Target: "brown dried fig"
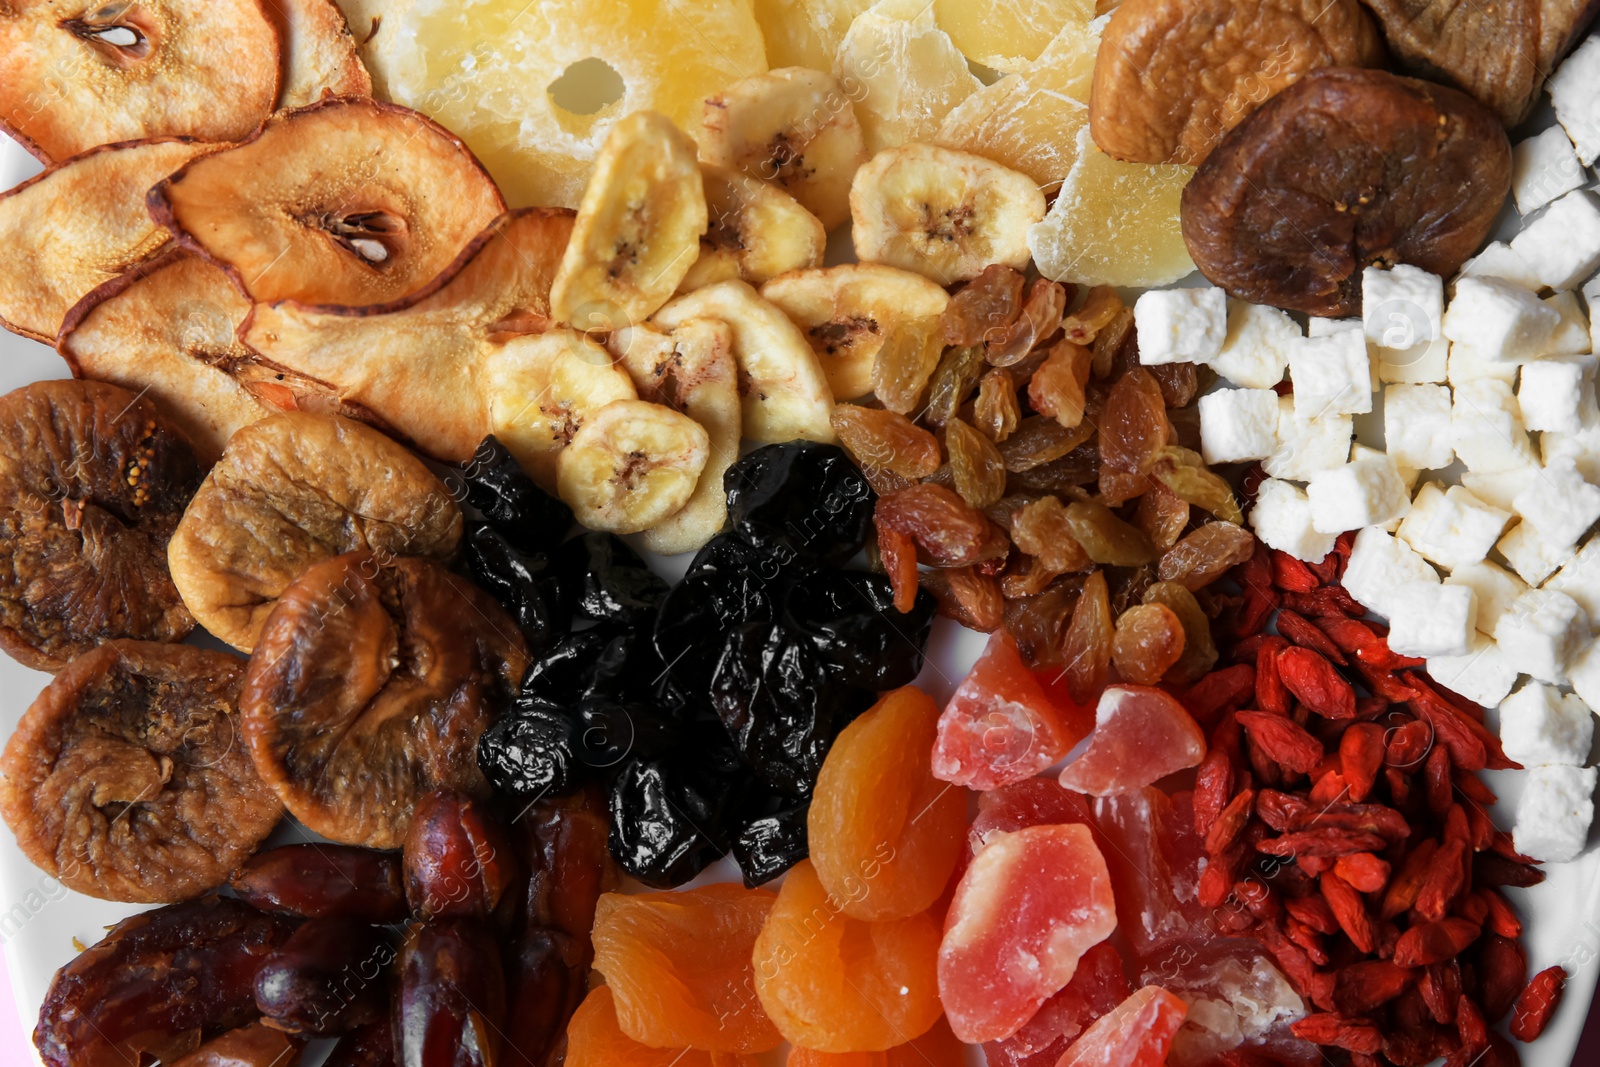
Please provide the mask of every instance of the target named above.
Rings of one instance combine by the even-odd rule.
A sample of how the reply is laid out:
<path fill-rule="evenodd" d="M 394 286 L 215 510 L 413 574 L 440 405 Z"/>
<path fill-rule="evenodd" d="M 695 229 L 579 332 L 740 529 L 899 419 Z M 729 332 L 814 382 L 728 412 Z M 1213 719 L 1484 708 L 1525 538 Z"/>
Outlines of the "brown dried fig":
<path fill-rule="evenodd" d="M 292 813 L 310 829 L 339 842 L 391 849 L 403 844 L 417 802 L 431 790 L 446 788 L 485 798 L 489 789 L 475 759 L 479 737 L 516 692 L 529 656 L 515 623 L 486 592 L 428 559 L 389 557 L 369 551 L 347 554 L 315 564 L 283 592 L 261 632 L 241 697 L 245 737 L 262 776 Z"/>
<path fill-rule="evenodd" d="M 1389 46 L 1405 70 L 1458 87 L 1495 112 L 1507 127 L 1518 125 L 1532 112 L 1546 78 L 1600 10 L 1600 0 L 1513 0 L 1487 5 L 1445 0 L 1364 0 L 1380 21 Z"/>
<path fill-rule="evenodd" d="M 1182 196 L 1182 228 L 1189 252 L 1205 276 L 1237 298 L 1321 316 L 1346 317 L 1360 312 L 1362 269 L 1406 263 L 1449 278 L 1485 241 L 1510 189 L 1511 151 L 1505 132 L 1491 112 L 1456 90 L 1375 70 L 1324 67 L 1273 98 L 1227 135 L 1196 173 Z"/>
<path fill-rule="evenodd" d="M 55 678 L 24 715 L 0 760 L 0 812 L 30 860 L 74 890 L 105 899 L 139 902 L 180 902 L 220 885 L 272 830 L 282 814 L 276 799 L 259 777 L 241 738 L 237 702 L 244 664 L 233 655 L 186 646 L 115 640 L 75 660 Z"/>
<path fill-rule="evenodd" d="M 1357 0 L 1126 0 L 1112 15 L 1099 44 L 1090 104 L 1091 134 L 1102 152 L 1129 162 L 1199 164 L 1223 136 L 1261 104 L 1311 70 L 1331 66 L 1377 66 L 1385 55 L 1379 32 Z"/>
<path fill-rule="evenodd" d="M 0 398 L 0 545 L 9 562 L 0 569 L 0 647 L 27 667 L 54 672 L 107 639 L 122 637 L 159 641 L 181 641 L 195 626 L 168 572 L 165 547 L 202 474 L 189 440 L 147 398 L 108 384 L 73 381 L 35 382 Z"/>
<path fill-rule="evenodd" d="M 337 416 L 292 412 L 263 419 L 235 432 L 223 457 L 203 482 L 173 535 L 168 552 L 174 582 L 192 613 L 213 635 L 248 653 L 280 593 L 311 564 L 351 551 L 369 549 L 385 554 L 450 558 L 459 542 L 462 525 L 460 509 L 444 485 L 410 452 L 370 427 Z"/>

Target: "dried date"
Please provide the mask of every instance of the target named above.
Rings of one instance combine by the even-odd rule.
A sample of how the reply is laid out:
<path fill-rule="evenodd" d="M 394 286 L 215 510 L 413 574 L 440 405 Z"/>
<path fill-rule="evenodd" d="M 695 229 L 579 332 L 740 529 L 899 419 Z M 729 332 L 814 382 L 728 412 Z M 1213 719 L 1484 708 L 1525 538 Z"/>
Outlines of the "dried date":
<path fill-rule="evenodd" d="M 242 899 L 260 910 L 316 918 L 360 918 L 377 924 L 403 921 L 409 913 L 402 882 L 400 854 L 344 845 L 324 844 L 291 844 L 261 852 L 247 860 L 231 878 L 228 886 Z"/>

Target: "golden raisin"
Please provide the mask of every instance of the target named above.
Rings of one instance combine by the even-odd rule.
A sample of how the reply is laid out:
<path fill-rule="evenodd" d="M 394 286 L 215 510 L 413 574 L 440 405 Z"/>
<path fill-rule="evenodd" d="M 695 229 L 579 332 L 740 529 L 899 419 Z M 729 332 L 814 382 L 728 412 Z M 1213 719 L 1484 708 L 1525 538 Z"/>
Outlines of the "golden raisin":
<path fill-rule="evenodd" d="M 890 411 L 839 403 L 833 410 L 829 420 L 841 443 L 863 469 L 878 468 L 912 479 L 926 478 L 939 467 L 942 458 L 938 441 L 930 432 L 917 426 L 904 415 Z"/>
<path fill-rule="evenodd" d="M 942 426 L 960 410 L 987 367 L 981 346 L 948 347 L 942 355 L 931 379 L 926 414 L 927 421 L 936 426 Z"/>
<path fill-rule="evenodd" d="M 1056 497 L 1045 497 L 1028 504 L 1015 513 L 1011 530 L 1012 539 L 1018 548 L 1041 561 L 1045 566 L 1057 574 L 1091 569 L 1094 562 L 1075 538 L 1065 505 Z"/>
<path fill-rule="evenodd" d="M 955 488 L 964 500 L 974 508 L 983 509 L 997 502 L 1004 495 L 1007 471 L 1003 459 L 995 444 L 971 425 L 958 418 L 952 418 L 946 428 L 946 441 Z"/>
<path fill-rule="evenodd" d="M 1028 395 L 1033 408 L 1042 414 L 1052 416 L 1066 428 L 1073 429 L 1083 422 L 1086 404 L 1085 388 L 1090 376 L 1092 354 L 1088 348 L 1064 339 L 1054 345 L 1042 365 L 1036 370 L 1029 383 Z"/>
<path fill-rule="evenodd" d="M 904 414 L 914 411 L 940 359 L 942 350 L 939 341 L 939 319 L 909 321 L 889 333 L 875 358 L 873 369 L 873 392 L 888 410 Z"/>
<path fill-rule="evenodd" d="M 1149 540 L 1141 531 L 1120 519 L 1106 506 L 1095 502 L 1077 501 L 1066 507 L 1065 518 L 1073 537 L 1094 562 L 1106 565 L 1132 567 L 1156 561 L 1157 554 Z"/>
<path fill-rule="evenodd" d="M 1020 317 L 1008 327 L 990 334 L 986 339 L 986 359 L 994 366 L 1011 366 L 1026 358 L 1036 346 L 1047 340 L 1059 329 L 1067 301 L 1067 290 L 1059 283 L 1040 278 L 1032 284 Z"/>
<path fill-rule="evenodd" d="M 1127 371 L 1111 389 L 1100 422 L 1100 438 L 1103 467 L 1117 472 L 1139 474 L 1146 472 L 1157 452 L 1167 445 L 1169 429 L 1165 405 L 1158 382 L 1143 367 L 1134 367 Z"/>
<path fill-rule="evenodd" d="M 1210 671 L 1218 659 L 1218 652 L 1211 634 L 1210 619 L 1193 594 L 1182 585 L 1174 582 L 1158 582 L 1149 586 L 1141 596 L 1145 604 L 1163 604 L 1175 613 L 1183 626 L 1185 638 L 1183 654 L 1166 674 L 1166 680 L 1183 685 L 1191 684 Z"/>
<path fill-rule="evenodd" d="M 1005 442 L 1016 429 L 1021 419 L 1021 408 L 1017 393 L 1017 383 L 1010 370 L 1003 368 L 994 368 L 984 375 L 980 383 L 974 410 L 974 419 L 978 429 L 996 443 Z"/>
<path fill-rule="evenodd" d="M 1020 272 L 1004 264 L 991 264 L 951 298 L 944 313 L 942 323 L 944 342 L 949 345 L 970 346 L 982 344 L 992 333 L 998 334 L 1016 321 L 1021 312 L 1025 278 Z"/>
<path fill-rule="evenodd" d="M 1221 577 L 1230 569 L 1246 561 L 1253 555 L 1256 541 L 1250 532 L 1229 522 L 1214 521 L 1189 534 L 1161 557 L 1158 567 L 1160 580 L 1177 582 L 1191 591 L 1200 589 Z"/>
<path fill-rule="evenodd" d="M 1205 467 L 1199 454 L 1179 446 L 1164 446 L 1153 455 L 1149 472 L 1150 476 L 1164 485 L 1183 500 L 1235 525 L 1243 525 L 1243 516 L 1231 487 L 1225 480 Z"/>
<path fill-rule="evenodd" d="M 1096 341 L 1101 331 L 1117 319 L 1126 306 L 1117 291 L 1112 286 L 1095 286 L 1089 290 L 1084 305 L 1063 320 L 1062 325 L 1067 340 L 1080 345 L 1091 345 Z"/>
<path fill-rule="evenodd" d="M 1111 658 L 1114 631 L 1107 585 L 1103 572 L 1095 571 L 1085 582 L 1082 594 L 1076 603 L 1066 634 L 1063 650 L 1064 666 L 1070 694 L 1080 704 L 1090 704 L 1097 698 L 1107 679 Z"/>
<path fill-rule="evenodd" d="M 1013 472 L 1027 471 L 1065 456 L 1094 436 L 1096 427 L 1087 420 L 1076 429 L 1068 429 L 1051 417 L 1036 414 L 1021 420 L 1013 434 L 1000 444 L 1000 451 L 1007 470 Z"/>
<path fill-rule="evenodd" d="M 933 569 L 922 575 L 922 584 L 939 600 L 940 614 L 976 631 L 988 633 L 998 629 L 1004 622 L 1004 600 L 998 579 L 982 573 L 974 566 L 950 569 Z"/>
<path fill-rule="evenodd" d="M 1124 307 L 1111 321 L 1097 333 L 1093 343 L 1092 377 L 1097 380 L 1109 377 L 1125 344 L 1134 336 L 1134 314 L 1132 308 Z"/>
<path fill-rule="evenodd" d="M 1185 635 L 1181 621 L 1171 609 L 1159 604 L 1145 604 L 1129 608 L 1117 621 L 1113 643 L 1113 663 L 1123 680 L 1142 685 L 1155 685 L 1181 657 L 1185 644 Z"/>
<path fill-rule="evenodd" d="M 1134 525 L 1146 535 L 1158 551 L 1165 551 L 1178 541 L 1187 525 L 1190 517 L 1190 505 L 1163 484 L 1157 483 L 1141 496 L 1133 521 Z"/>

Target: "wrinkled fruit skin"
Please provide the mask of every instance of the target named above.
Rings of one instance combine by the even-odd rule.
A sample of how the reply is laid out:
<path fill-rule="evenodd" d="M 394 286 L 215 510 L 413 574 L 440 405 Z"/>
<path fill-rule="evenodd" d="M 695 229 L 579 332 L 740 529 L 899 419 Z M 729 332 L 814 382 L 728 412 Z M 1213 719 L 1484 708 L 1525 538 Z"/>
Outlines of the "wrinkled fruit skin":
<path fill-rule="evenodd" d="M 1344 317 L 1360 314 L 1361 272 L 1367 266 L 1406 263 L 1449 278 L 1485 241 L 1511 187 L 1510 145 L 1497 118 L 1468 96 L 1450 89 L 1373 70 L 1324 67 L 1273 98 L 1232 131 L 1202 164 L 1182 196 L 1182 230 L 1190 253 L 1206 277 L 1235 297 L 1319 316 Z"/>
<path fill-rule="evenodd" d="M 44 1000 L 33 1041 L 47 1067 L 124 1067 L 144 1055 L 165 1059 L 194 1049 L 205 1039 L 254 1021 L 258 1016 L 254 995 L 255 978 L 266 957 L 289 938 L 295 927 L 293 921 L 260 913 L 237 900 L 213 898 L 171 906 L 124 919 L 103 939 L 58 971 Z"/>
<path fill-rule="evenodd" d="M 836 446 L 799 441 L 762 447 L 728 468 L 724 478 L 731 527 L 751 544 L 770 551 L 784 560 L 802 558 L 837 567 L 849 560 L 864 544 L 875 498 L 866 481 L 844 450 Z"/>
<path fill-rule="evenodd" d="M 421 925 L 401 951 L 398 993 L 394 1005 L 394 1024 L 401 1067 L 493 1067 L 498 1061 L 505 1007 L 505 987 L 495 938 L 485 927 L 471 920 L 448 919 Z"/>
<path fill-rule="evenodd" d="M 619 866 L 629 875 L 654 888 L 669 888 L 684 884 L 721 856 L 726 844 L 729 777 L 701 770 L 682 761 L 633 759 L 622 765 L 610 792 L 611 831 L 610 849 Z"/>
<path fill-rule="evenodd" d="M 246 902 L 261 910 L 312 918 L 357 918 L 374 923 L 397 923 L 410 915 L 401 878 L 401 857 L 396 853 L 325 843 L 287 845 L 254 854 L 230 879 L 229 887 Z"/>
<path fill-rule="evenodd" d="M 924 661 L 923 649 L 931 629 L 936 603 L 929 593 L 919 595 L 911 612 L 901 613 L 893 609 L 893 588 L 887 577 L 856 571 L 832 571 L 790 585 L 784 604 L 784 623 L 809 639 L 831 675 L 844 686 L 880 692 L 911 684 L 920 672 Z"/>
<path fill-rule="evenodd" d="M 513 617 L 530 649 L 542 650 L 567 632 L 570 626 L 570 605 L 566 603 L 561 584 L 555 577 L 547 557 L 542 554 L 527 555 L 518 550 L 493 526 L 487 523 L 468 523 L 463 545 L 463 554 L 474 579 L 497 599 Z"/>
<path fill-rule="evenodd" d="M 654 1048 L 639 1043 L 624 1033 L 618 1023 L 612 990 L 602 984 L 588 994 L 574 1015 L 567 1030 L 566 1067 L 721 1067 L 748 1062 L 746 1057 L 685 1048 Z"/>
<path fill-rule="evenodd" d="M 337 1035 L 385 1018 L 389 1007 L 388 972 L 397 952 L 381 929 L 352 919 L 313 919 L 303 925 L 263 963 L 255 982 L 256 1007 L 271 1025 L 286 1032 L 314 1037 Z"/>
<path fill-rule="evenodd" d="M 638 554 L 615 534 L 588 532 L 562 545 L 552 556 L 555 572 L 574 585 L 571 595 L 572 609 L 582 618 L 639 626 L 653 616 L 669 590 L 668 583 L 652 572 Z"/>
<path fill-rule="evenodd" d="M 772 881 L 809 855 L 808 821 L 811 802 L 771 794 L 763 801 L 750 802 L 750 816 L 738 829 L 731 846 L 746 886 L 752 888 Z"/>
<path fill-rule="evenodd" d="M 515 549 L 526 554 L 549 552 L 562 542 L 574 522 L 572 512 L 563 502 L 541 490 L 500 441 L 491 434 L 480 443 L 472 458 L 461 465 L 459 492 Z M 447 484 L 454 492 L 458 488 L 453 479 Z"/>
<path fill-rule="evenodd" d="M 424 796 L 417 805 L 403 851 L 406 895 L 414 915 L 425 920 L 440 917 L 486 919 L 495 913 L 518 878 L 518 864 L 505 828 L 485 804 L 452 790 L 438 790 Z"/>

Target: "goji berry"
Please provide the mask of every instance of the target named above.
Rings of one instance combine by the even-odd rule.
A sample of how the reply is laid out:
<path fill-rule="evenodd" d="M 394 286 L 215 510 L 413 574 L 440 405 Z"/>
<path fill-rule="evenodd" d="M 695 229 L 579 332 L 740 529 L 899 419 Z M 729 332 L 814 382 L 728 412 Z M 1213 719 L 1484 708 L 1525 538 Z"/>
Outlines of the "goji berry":
<path fill-rule="evenodd" d="M 1362 893 L 1376 893 L 1382 891 L 1387 883 L 1390 872 L 1390 864 L 1372 853 L 1354 853 L 1337 858 L 1335 865 L 1335 873 Z"/>
<path fill-rule="evenodd" d="M 1465 846 L 1458 840 L 1447 840 L 1439 848 L 1421 884 L 1414 907 L 1419 915 L 1431 921 L 1441 920 L 1448 914 L 1452 903 L 1465 884 Z"/>
<path fill-rule="evenodd" d="M 1493 840 L 1496 830 L 1491 817 L 1484 809 L 1474 803 L 1466 806 L 1466 813 L 1469 826 L 1469 843 L 1473 851 L 1480 852 L 1489 848 Z"/>
<path fill-rule="evenodd" d="M 1318 628 L 1298 613 L 1285 609 L 1280 611 L 1277 617 L 1277 629 L 1291 644 L 1315 651 L 1341 666 L 1348 665 L 1348 661 L 1339 648 Z"/>
<path fill-rule="evenodd" d="M 1371 920 L 1359 891 L 1337 873 L 1330 871 L 1322 875 L 1320 883 L 1322 892 L 1341 928 L 1357 948 L 1364 953 L 1372 953 L 1376 944 Z"/>
<path fill-rule="evenodd" d="M 1315 737 L 1289 719 L 1262 712 L 1241 711 L 1236 716 L 1253 745 L 1273 761 L 1292 771 L 1303 774 L 1311 772 L 1324 758 L 1324 746 Z"/>
<path fill-rule="evenodd" d="M 1411 833 L 1410 823 L 1398 811 L 1385 805 L 1369 804 L 1337 804 L 1309 811 L 1296 820 L 1310 826 L 1333 828 L 1356 832 L 1380 835 L 1391 842 L 1406 839 Z"/>
<path fill-rule="evenodd" d="M 1257 813 L 1268 826 L 1279 832 L 1287 832 L 1298 827 L 1302 815 L 1309 810 L 1309 804 L 1302 798 L 1276 790 L 1264 789 L 1258 793 L 1256 807 Z"/>
<path fill-rule="evenodd" d="M 1197 834 L 1206 835 L 1217 818 L 1233 796 L 1233 771 L 1232 762 L 1225 750 L 1214 743 L 1197 769 L 1192 799 L 1194 814 L 1194 829 Z"/>
<path fill-rule="evenodd" d="M 1376 669 L 1389 670 L 1420 666 L 1423 661 L 1398 655 L 1389 648 L 1386 638 L 1380 635 L 1371 624 L 1347 617 L 1325 617 L 1317 618 L 1315 623 L 1342 651 L 1356 657 L 1358 661 Z"/>
<path fill-rule="evenodd" d="M 1449 748 L 1442 744 L 1431 750 L 1424 764 L 1423 771 L 1424 797 L 1429 810 L 1436 816 L 1443 816 L 1449 809 L 1452 803 L 1451 758 Z"/>
<path fill-rule="evenodd" d="M 1254 791 L 1247 789 L 1236 795 L 1225 807 L 1206 834 L 1204 844 L 1208 856 L 1219 855 L 1234 845 L 1250 819 L 1255 795 Z"/>
<path fill-rule="evenodd" d="M 1273 584 L 1281 590 L 1305 593 L 1319 588 L 1322 583 L 1305 563 L 1279 550 L 1271 550 L 1270 556 L 1273 574 Z"/>
<path fill-rule="evenodd" d="M 1559 964 L 1540 972 L 1533 977 L 1515 1002 L 1509 1027 L 1512 1036 L 1523 1042 L 1532 1042 L 1542 1034 L 1562 999 L 1567 974 Z"/>
<path fill-rule="evenodd" d="M 1463 985 L 1461 967 L 1459 961 L 1452 959 L 1428 965 L 1423 969 L 1417 986 L 1433 1020 L 1442 1025 L 1449 1025 L 1455 1022 Z"/>
<path fill-rule="evenodd" d="M 1255 684 L 1255 668 L 1248 664 L 1240 664 L 1214 671 L 1204 676 L 1184 693 L 1181 702 L 1193 717 L 1205 723 L 1212 723 L 1224 709 L 1242 704 L 1253 695 Z"/>
<path fill-rule="evenodd" d="M 1468 893 L 1457 897 L 1453 910 L 1454 915 L 1480 926 L 1485 925 L 1488 919 L 1488 907 L 1481 898 L 1473 894 Z"/>
<path fill-rule="evenodd" d="M 1367 960 L 1350 964 L 1338 972 L 1334 996 L 1339 1012 L 1349 1015 L 1365 1014 L 1397 997 L 1411 987 L 1417 979 L 1416 972 L 1398 967 L 1388 960 Z"/>
<path fill-rule="evenodd" d="M 1451 756 L 1457 767 L 1466 770 L 1495 769 L 1520 769 L 1521 765 L 1505 757 L 1499 739 L 1477 718 L 1466 713 L 1441 695 L 1420 672 L 1411 672 L 1408 683 L 1415 694 L 1411 701 L 1412 709 L 1432 723 L 1441 742 L 1451 748 Z M 1459 755 L 1455 749 L 1457 730 L 1466 732 L 1483 752 L 1482 763 L 1475 764 Z"/>
<path fill-rule="evenodd" d="M 1387 731 L 1384 760 L 1386 765 L 1401 769 L 1411 769 L 1423 761 L 1429 752 L 1433 738 L 1433 728 L 1425 721 L 1413 719 Z"/>
<path fill-rule="evenodd" d="M 1374 723 L 1356 723 L 1346 729 L 1340 740 L 1339 753 L 1341 772 L 1350 792 L 1351 799 L 1357 802 L 1364 801 L 1370 794 L 1375 784 L 1377 773 L 1385 759 L 1385 730 Z"/>
<path fill-rule="evenodd" d="M 1408 854 L 1390 885 L 1378 913 L 1385 919 L 1391 919 L 1411 909 L 1416 901 L 1439 846 L 1439 842 L 1429 839 L 1421 842 Z"/>
<path fill-rule="evenodd" d="M 1480 1000 L 1487 1019 L 1492 1023 L 1497 1022 L 1509 1012 L 1527 981 L 1527 960 L 1525 952 L 1517 941 L 1491 932 L 1484 936 L 1478 951 L 1478 973 Z"/>
<path fill-rule="evenodd" d="M 1448 918 L 1437 922 L 1421 923 L 1411 927 L 1401 935 L 1395 947 L 1393 959 L 1397 965 L 1405 967 L 1423 966 L 1454 958 L 1479 937 L 1480 927 L 1463 919 Z"/>
<path fill-rule="evenodd" d="M 1393 703 L 1406 703 L 1413 698 L 1414 692 L 1400 675 L 1392 671 L 1376 668 L 1358 660 L 1355 667 L 1373 693 Z"/>
<path fill-rule="evenodd" d="M 1277 667 L 1283 685 L 1311 711 L 1326 718 L 1335 719 L 1348 719 L 1356 717 L 1356 694 L 1351 684 L 1340 676 L 1328 659 L 1314 651 L 1304 648 L 1289 648 L 1280 652 L 1277 658 Z"/>
<path fill-rule="evenodd" d="M 1478 1005 L 1464 994 L 1458 998 L 1456 1021 L 1462 1044 L 1469 1061 L 1482 1054 L 1489 1047 L 1488 1026 Z"/>
<path fill-rule="evenodd" d="M 1303 897 L 1290 897 L 1285 900 L 1285 910 L 1299 922 L 1321 934 L 1333 934 L 1339 930 L 1337 921 L 1324 899 L 1316 894 Z"/>
<path fill-rule="evenodd" d="M 1411 806 L 1412 792 L 1410 777 L 1395 768 L 1388 768 L 1384 771 L 1392 803 L 1398 808 L 1405 810 L 1409 810 Z"/>
<path fill-rule="evenodd" d="M 1326 587 L 1307 593 L 1284 593 L 1282 607 L 1314 620 L 1329 618 L 1345 618 L 1362 615 L 1366 611 L 1341 587 Z"/>
<path fill-rule="evenodd" d="M 1291 917 L 1285 920 L 1284 925 L 1285 935 L 1305 952 L 1312 963 L 1318 966 L 1326 966 L 1330 960 L 1323 947 L 1321 936 Z"/>
<path fill-rule="evenodd" d="M 1255 692 L 1257 706 L 1260 710 L 1281 715 L 1288 715 L 1290 711 L 1290 694 L 1283 684 L 1278 672 L 1277 655 L 1289 646 L 1287 641 L 1280 637 L 1271 636 L 1262 641 L 1256 657 Z"/>
<path fill-rule="evenodd" d="M 1514 939 L 1520 936 L 1522 925 L 1512 906 L 1499 891 L 1491 888 L 1481 888 L 1475 891 L 1484 901 L 1488 914 L 1487 925 L 1496 934 L 1502 937 Z"/>
<path fill-rule="evenodd" d="M 1368 1022 L 1335 1013 L 1319 1013 L 1306 1016 L 1290 1025 L 1291 1032 L 1302 1039 L 1318 1045 L 1338 1047 L 1353 1052 L 1376 1054 L 1384 1048 L 1382 1033 Z"/>
<path fill-rule="evenodd" d="M 1315 780 L 1309 795 L 1314 804 L 1324 805 L 1336 803 L 1349 798 L 1349 790 L 1342 774 L 1326 766 L 1326 760 L 1314 776 Z"/>
<path fill-rule="evenodd" d="M 1469 824 L 1463 807 L 1459 804 L 1451 803 L 1446 811 L 1442 839 L 1459 841 L 1464 845 L 1468 844 L 1471 839 Z"/>
<path fill-rule="evenodd" d="M 1541 883 L 1545 880 L 1545 873 L 1537 867 L 1509 859 L 1494 850 L 1476 853 L 1472 859 L 1472 879 L 1474 884 L 1483 886 L 1528 888 Z"/>

